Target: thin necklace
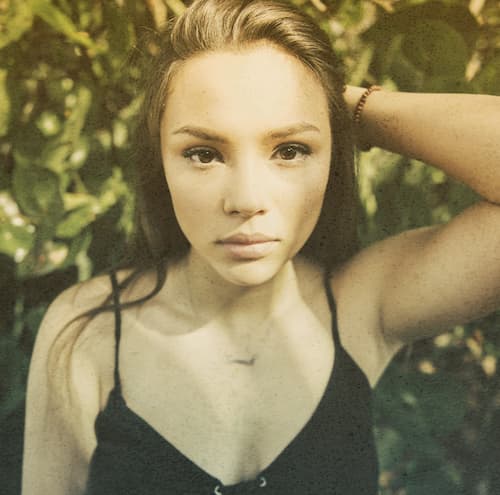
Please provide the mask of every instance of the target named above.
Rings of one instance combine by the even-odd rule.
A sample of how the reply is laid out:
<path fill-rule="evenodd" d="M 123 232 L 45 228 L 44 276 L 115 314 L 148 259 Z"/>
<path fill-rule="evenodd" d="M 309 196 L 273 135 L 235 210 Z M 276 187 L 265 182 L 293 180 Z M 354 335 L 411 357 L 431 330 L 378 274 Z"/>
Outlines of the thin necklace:
<path fill-rule="evenodd" d="M 224 355 L 225 361 L 230 363 L 242 365 L 247 366 L 253 366 L 255 363 L 266 342 L 268 339 L 270 332 L 271 325 L 269 323 L 269 319 L 266 319 L 265 323 L 265 327 L 257 342 L 255 344 L 253 351 L 250 350 L 250 339 L 248 338 L 246 343 L 245 350 L 245 357 L 239 357 L 231 356 L 227 351 Z"/>
<path fill-rule="evenodd" d="M 245 357 L 231 355 L 227 350 L 224 354 L 224 361 L 232 364 L 236 364 L 250 367 L 254 365 L 263 347 L 269 336 L 271 326 L 269 323 L 270 318 L 269 316 L 260 327 L 265 326 L 265 328 L 253 351 L 250 350 L 250 340 L 248 337 L 245 347 Z M 193 313 L 197 321 L 201 321 L 201 319 L 194 302 L 191 286 L 188 275 L 187 265 L 184 271 L 184 276 L 187 289 L 189 302 Z"/>

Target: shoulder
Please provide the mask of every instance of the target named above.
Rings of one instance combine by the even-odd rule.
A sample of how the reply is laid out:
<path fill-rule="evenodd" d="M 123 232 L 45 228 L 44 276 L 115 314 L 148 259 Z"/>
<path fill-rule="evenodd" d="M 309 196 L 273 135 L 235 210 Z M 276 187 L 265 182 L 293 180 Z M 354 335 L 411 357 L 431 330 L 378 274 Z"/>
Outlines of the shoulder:
<path fill-rule="evenodd" d="M 85 405 L 93 410 L 103 404 L 105 393 L 96 396 L 97 391 L 104 391 L 112 373 L 114 345 L 114 314 L 110 311 L 99 311 L 100 307 L 108 302 L 111 295 L 111 286 L 110 277 L 103 275 L 72 286 L 63 291 L 48 307 L 38 331 L 30 366 L 30 380 L 39 382 L 38 387 L 31 389 L 35 393 L 45 390 L 56 402 L 66 404 L 80 402 L 82 395 L 86 395 Z"/>
<path fill-rule="evenodd" d="M 75 344 L 83 334 L 83 330 L 89 325 L 95 327 L 90 316 L 91 312 L 97 309 L 106 302 L 111 293 L 111 284 L 108 278 L 103 275 L 72 286 L 64 290 L 49 306 L 40 325 L 35 344 L 34 356 L 40 353 L 41 349 L 51 348 L 62 337 L 67 343 Z"/>
<path fill-rule="evenodd" d="M 31 366 L 45 365 L 51 378 L 59 377 L 61 381 L 60 385 L 62 390 L 63 381 L 67 382 L 71 379 L 70 389 L 74 391 L 81 390 L 84 381 L 89 382 L 90 376 L 100 393 L 98 400 L 102 408 L 113 384 L 115 341 L 115 314 L 112 308 L 113 299 L 111 277 L 105 274 L 74 285 L 63 291 L 50 305 L 43 319 L 37 335 Z M 150 291 L 154 284 L 151 276 L 135 277 L 120 295 L 120 302 L 125 303 L 139 299 Z M 131 270 L 122 270 L 117 273 L 117 278 L 120 283 L 131 274 Z"/>
<path fill-rule="evenodd" d="M 109 292 L 110 285 L 103 276 L 64 290 L 49 306 L 38 332 L 30 364 L 26 401 L 25 433 L 23 467 L 23 488 L 30 493 L 79 493 L 84 483 L 89 460 L 95 447 L 94 422 L 101 406 L 100 393 L 102 379 L 100 370 L 92 353 L 99 348 L 95 339 L 87 336 L 101 333 L 102 340 L 104 325 L 96 326 L 96 321 L 86 324 L 85 320 L 76 318 L 81 314 L 100 305 Z M 107 352 L 108 345 L 101 347 L 100 352 Z"/>
<path fill-rule="evenodd" d="M 72 344 L 82 345 L 86 338 L 101 338 L 105 327 L 107 333 L 114 333 L 107 331 L 108 325 L 114 318 L 114 312 L 109 308 L 104 310 L 104 306 L 110 306 L 113 302 L 111 277 L 107 274 L 97 276 L 86 281 L 73 285 L 61 292 L 49 306 L 44 316 L 37 335 L 36 347 L 49 346 L 55 343 L 59 337 L 64 336 L 70 339 Z M 124 270 L 118 273 L 117 277 L 120 282 L 131 273 Z M 130 297 L 130 291 L 126 290 L 125 297 L 121 297 L 121 303 Z M 83 330 L 88 328 L 93 330 L 88 332 Z"/>
<path fill-rule="evenodd" d="M 56 299 L 49 305 L 42 322 L 37 338 L 38 340 L 42 339 L 52 340 L 60 327 L 68 324 L 82 314 L 100 306 L 111 293 L 111 284 L 108 276 L 100 276 L 74 285 L 66 289 L 58 295 Z"/>
<path fill-rule="evenodd" d="M 92 316 L 92 311 L 102 306 L 111 297 L 111 282 L 109 276 L 99 276 L 64 290 L 52 303 L 46 312 L 38 332 L 30 365 L 27 390 L 23 474 L 23 485 L 28 493 L 80 493 L 84 485 L 90 460 L 96 445 L 95 424 L 96 417 L 105 405 L 114 382 L 115 320 L 113 311 L 102 311 Z M 125 290 L 121 301 L 126 301 L 130 291 Z M 121 271 L 117 276 L 121 281 L 127 274 Z M 90 312 L 90 316 L 82 316 Z"/>

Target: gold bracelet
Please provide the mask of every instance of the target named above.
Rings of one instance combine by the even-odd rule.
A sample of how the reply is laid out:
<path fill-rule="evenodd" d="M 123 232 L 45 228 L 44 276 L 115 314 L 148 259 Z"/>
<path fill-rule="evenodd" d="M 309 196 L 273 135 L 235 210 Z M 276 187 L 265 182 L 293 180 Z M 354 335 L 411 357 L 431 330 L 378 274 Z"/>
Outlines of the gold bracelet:
<path fill-rule="evenodd" d="M 359 125 L 361 121 L 361 116 L 365 105 L 368 98 L 374 91 L 379 91 L 383 88 L 377 85 L 372 85 L 364 91 L 355 108 L 353 115 L 353 122 L 355 125 Z"/>

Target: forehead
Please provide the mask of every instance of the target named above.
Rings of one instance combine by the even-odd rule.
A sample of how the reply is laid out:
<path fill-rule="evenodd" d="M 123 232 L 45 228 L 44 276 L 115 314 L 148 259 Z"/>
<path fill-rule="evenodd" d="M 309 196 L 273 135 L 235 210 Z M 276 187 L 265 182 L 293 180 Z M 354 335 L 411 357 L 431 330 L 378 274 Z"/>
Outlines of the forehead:
<path fill-rule="evenodd" d="M 329 124 L 327 99 L 323 88 L 311 70 L 291 55 L 269 43 L 262 43 L 237 51 L 221 51 L 206 53 L 189 59 L 182 64 L 171 82 L 165 108 L 163 126 L 171 127 L 189 124 L 215 126 L 234 131 L 243 126 L 248 133 L 251 127 L 259 128 L 286 125 L 291 122 L 307 121 L 319 127 Z"/>

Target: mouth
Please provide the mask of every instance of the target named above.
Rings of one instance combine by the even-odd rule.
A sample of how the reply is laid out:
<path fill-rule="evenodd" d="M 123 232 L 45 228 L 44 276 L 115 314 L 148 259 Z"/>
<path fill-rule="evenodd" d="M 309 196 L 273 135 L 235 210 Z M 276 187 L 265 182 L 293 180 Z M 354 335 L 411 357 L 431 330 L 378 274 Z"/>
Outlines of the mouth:
<path fill-rule="evenodd" d="M 259 259 L 266 256 L 272 252 L 279 242 L 279 239 L 262 234 L 257 233 L 255 234 L 236 234 L 217 241 L 217 244 L 221 246 L 228 255 L 234 259 L 245 260 L 252 260 Z"/>

